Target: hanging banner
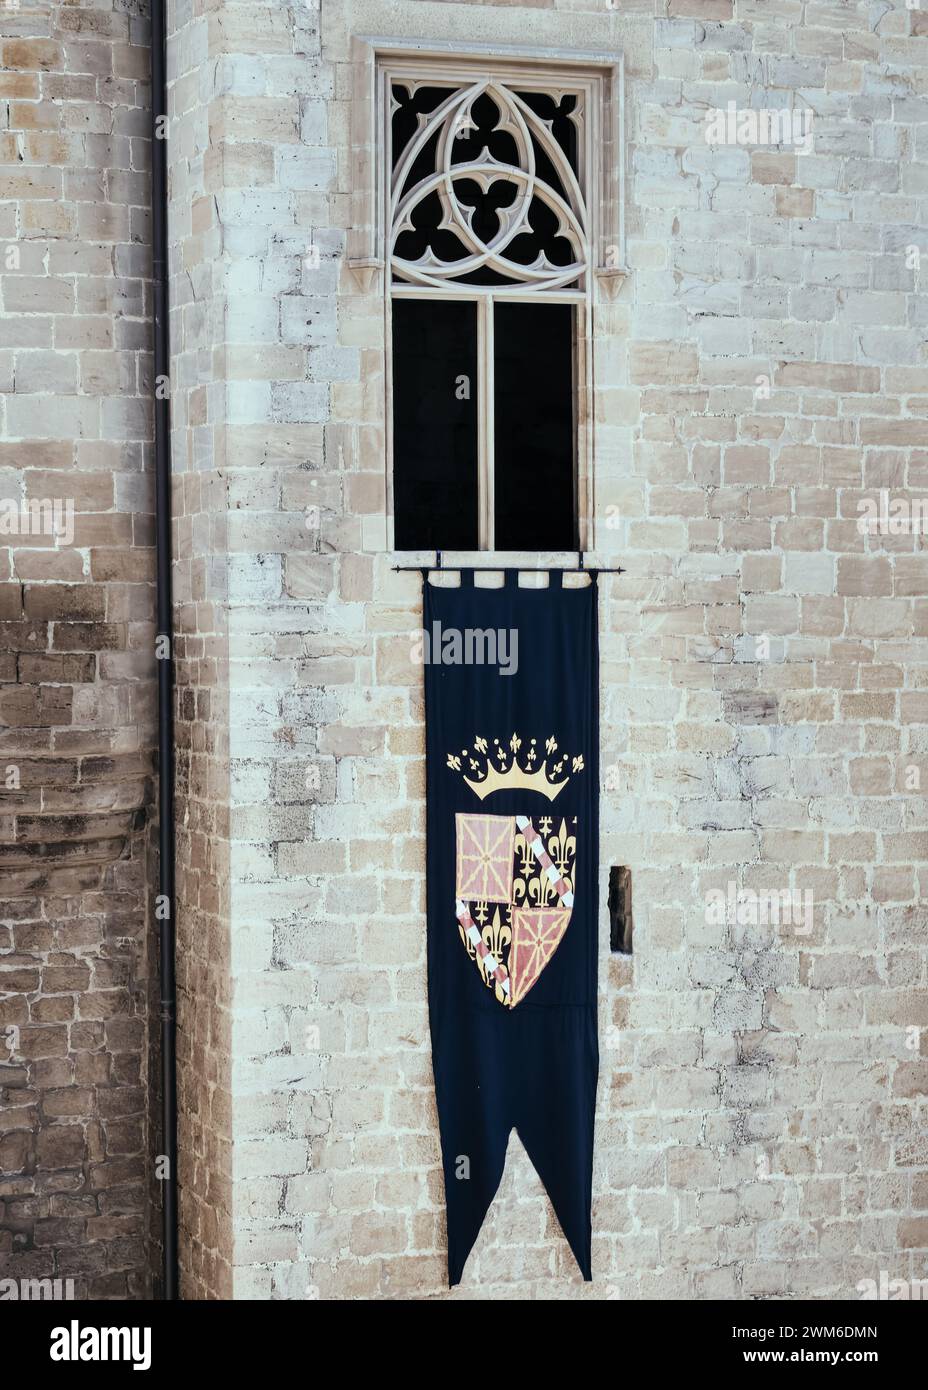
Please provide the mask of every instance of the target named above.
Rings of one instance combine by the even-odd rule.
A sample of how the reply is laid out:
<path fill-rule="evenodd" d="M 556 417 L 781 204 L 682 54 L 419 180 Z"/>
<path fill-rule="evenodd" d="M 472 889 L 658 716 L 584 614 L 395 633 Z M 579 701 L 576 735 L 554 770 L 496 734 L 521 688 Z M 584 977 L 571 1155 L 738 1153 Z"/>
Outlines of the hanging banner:
<path fill-rule="evenodd" d="M 545 589 L 519 587 L 517 571 L 507 571 L 503 588 L 474 588 L 473 571 L 461 571 L 461 588 L 436 587 L 424 574 L 423 647 L 427 741 L 427 883 L 429 1012 L 446 1196 L 449 1282 L 456 1285 L 502 1177 L 508 1137 L 514 1127 L 547 1191 L 584 1278 L 590 1280 L 593 1130 L 597 1079 L 598 641 L 596 574 L 586 586 L 564 588 L 556 570 Z"/>

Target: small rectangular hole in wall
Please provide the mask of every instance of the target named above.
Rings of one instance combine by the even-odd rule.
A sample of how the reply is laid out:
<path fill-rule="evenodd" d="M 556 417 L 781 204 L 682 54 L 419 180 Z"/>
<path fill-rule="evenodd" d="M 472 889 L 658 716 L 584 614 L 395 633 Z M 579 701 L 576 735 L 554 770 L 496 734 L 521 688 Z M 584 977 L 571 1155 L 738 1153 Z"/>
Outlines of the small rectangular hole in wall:
<path fill-rule="evenodd" d="M 631 875 L 629 868 L 612 866 L 609 872 L 609 883 L 608 906 L 610 922 L 610 951 L 625 954 L 632 954 L 633 925 L 632 916 Z"/>

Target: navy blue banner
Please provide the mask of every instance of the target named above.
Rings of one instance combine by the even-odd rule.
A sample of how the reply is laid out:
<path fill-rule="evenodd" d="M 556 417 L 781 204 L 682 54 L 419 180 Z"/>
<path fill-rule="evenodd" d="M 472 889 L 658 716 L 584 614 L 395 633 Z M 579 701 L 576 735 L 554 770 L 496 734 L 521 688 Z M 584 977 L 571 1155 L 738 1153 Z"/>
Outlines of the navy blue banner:
<path fill-rule="evenodd" d="M 556 570 L 545 589 L 520 587 L 517 571 L 507 571 L 503 588 L 475 588 L 472 571 L 462 571 L 460 588 L 436 587 L 425 578 L 423 606 L 427 752 L 427 886 L 429 1010 L 447 1206 L 449 1283 L 457 1284 L 502 1176 L 508 1138 L 514 1127 L 537 1170 L 585 1279 L 590 1279 L 592 1156 L 597 1073 L 598 693 L 597 583 L 565 589 Z"/>

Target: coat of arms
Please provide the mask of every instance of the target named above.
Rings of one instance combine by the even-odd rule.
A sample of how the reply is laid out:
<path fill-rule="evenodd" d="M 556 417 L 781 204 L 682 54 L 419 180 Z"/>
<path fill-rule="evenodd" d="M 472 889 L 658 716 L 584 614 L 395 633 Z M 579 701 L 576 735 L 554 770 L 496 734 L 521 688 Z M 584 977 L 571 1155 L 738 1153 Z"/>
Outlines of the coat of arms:
<path fill-rule="evenodd" d="M 511 1009 L 524 1000 L 552 959 L 568 927 L 574 903 L 574 869 L 577 841 L 577 817 L 542 815 L 456 813 L 455 884 L 455 914 L 461 939 L 484 982 L 502 1006 Z M 548 756 L 535 768 L 539 756 L 534 738 L 526 752 L 524 766 L 517 757 L 523 742 L 514 734 L 507 751 L 498 744 L 491 755 L 484 739 L 476 739 L 474 754 L 449 755 L 449 767 L 463 772 L 462 758 L 469 761 L 471 775 L 464 779 L 481 801 L 499 790 L 521 788 L 541 793 L 552 803 L 569 778 L 566 755 L 557 755 L 557 742 L 550 737 L 544 746 Z M 572 772 L 583 770 L 583 758 L 573 758 Z"/>

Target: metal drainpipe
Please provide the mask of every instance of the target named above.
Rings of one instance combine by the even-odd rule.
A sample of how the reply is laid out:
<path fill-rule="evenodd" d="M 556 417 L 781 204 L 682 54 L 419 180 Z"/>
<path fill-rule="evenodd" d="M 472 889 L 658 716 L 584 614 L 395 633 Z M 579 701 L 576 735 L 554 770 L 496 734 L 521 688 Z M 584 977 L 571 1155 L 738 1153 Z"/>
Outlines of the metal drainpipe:
<path fill-rule="evenodd" d="M 151 0 L 151 104 L 152 116 L 151 173 L 154 406 L 155 519 L 158 671 L 159 845 L 159 893 L 157 917 L 159 928 L 162 1116 L 161 1154 L 167 1159 L 167 1172 L 162 1181 L 163 1251 L 163 1299 L 178 1299 L 177 1214 L 177 1128 L 175 931 L 173 660 L 171 509 L 170 373 L 167 187 L 166 0 Z"/>

